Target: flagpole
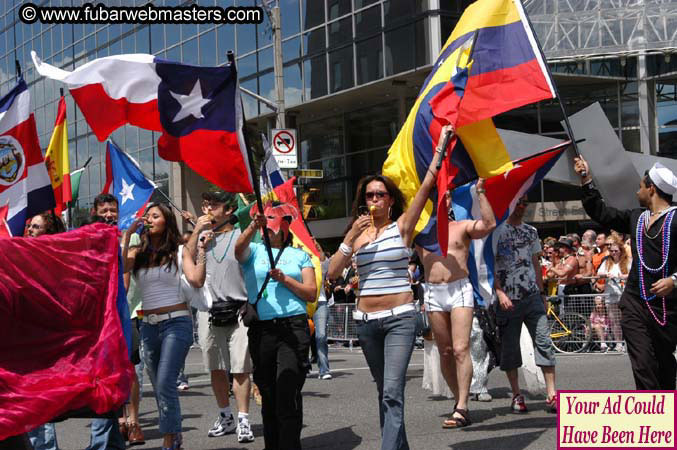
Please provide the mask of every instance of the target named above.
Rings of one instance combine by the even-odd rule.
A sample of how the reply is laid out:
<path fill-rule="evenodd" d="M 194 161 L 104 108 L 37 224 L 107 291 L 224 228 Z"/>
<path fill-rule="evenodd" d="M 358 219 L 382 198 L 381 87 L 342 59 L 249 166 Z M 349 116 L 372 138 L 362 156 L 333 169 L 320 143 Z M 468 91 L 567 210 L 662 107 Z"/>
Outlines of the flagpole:
<path fill-rule="evenodd" d="M 242 121 L 242 131 L 250 168 L 251 179 L 259 213 L 263 215 L 263 204 L 259 184 L 254 181 L 254 163 L 250 146 L 248 133 L 246 129 L 246 121 L 244 109 L 241 98 L 240 96 Z M 267 227 L 263 227 L 262 234 L 263 234 L 264 242 L 270 262 L 271 269 L 275 269 L 275 263 L 270 242 L 270 239 Z M 233 50 L 229 50 L 227 53 L 227 57 L 230 65 L 235 69 L 236 77 L 237 75 L 235 59 Z"/>
<path fill-rule="evenodd" d="M 564 118 L 566 132 L 570 139 L 575 153 L 577 157 L 580 157 L 580 152 L 566 112 L 563 100 L 556 84 L 551 70 L 547 62 L 547 59 L 539 41 L 535 30 L 529 16 L 523 6 L 521 0 L 513 0 L 524 15 L 534 38 L 537 47 L 548 75 L 552 84 L 553 89 L 558 100 L 559 105 Z M 580 174 L 585 177 L 585 173 Z"/>

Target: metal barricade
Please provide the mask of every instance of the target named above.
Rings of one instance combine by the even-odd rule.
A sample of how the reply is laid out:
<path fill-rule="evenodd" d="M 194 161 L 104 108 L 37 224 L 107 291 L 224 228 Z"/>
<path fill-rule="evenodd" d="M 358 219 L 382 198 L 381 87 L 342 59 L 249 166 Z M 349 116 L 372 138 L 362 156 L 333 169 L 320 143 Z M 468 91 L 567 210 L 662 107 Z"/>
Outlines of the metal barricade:
<path fill-rule="evenodd" d="M 578 329 L 578 337 L 579 345 L 570 345 L 569 348 L 576 348 L 575 352 L 624 351 L 625 347 L 620 328 L 621 314 L 617 303 L 608 303 L 608 294 L 593 293 L 581 295 L 563 295 L 557 296 L 561 301 L 555 310 L 559 320 L 557 320 L 552 316 L 548 317 L 551 328 L 551 334 L 555 348 L 560 351 L 568 352 L 555 342 L 557 334 L 562 334 L 563 325 L 569 329 Z M 596 324 L 591 323 L 591 315 L 595 309 L 596 302 L 602 302 L 604 306 L 604 313 L 599 315 L 603 318 Z M 580 343 L 583 339 L 586 343 L 581 347 Z"/>
<path fill-rule="evenodd" d="M 352 349 L 353 342 L 358 340 L 355 321 L 353 319 L 352 314 L 355 308 L 355 304 L 350 303 L 342 304 L 337 303 L 329 307 L 329 313 L 327 329 L 327 339 L 333 341 L 348 342 Z"/>

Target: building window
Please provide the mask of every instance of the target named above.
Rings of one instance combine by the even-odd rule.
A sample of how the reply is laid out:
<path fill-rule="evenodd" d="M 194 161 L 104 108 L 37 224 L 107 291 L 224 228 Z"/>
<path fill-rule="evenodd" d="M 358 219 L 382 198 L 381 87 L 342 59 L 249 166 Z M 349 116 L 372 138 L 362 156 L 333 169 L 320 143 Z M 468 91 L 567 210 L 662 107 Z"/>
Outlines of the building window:
<path fill-rule="evenodd" d="M 299 0 L 280 0 L 281 30 L 283 37 L 288 37 L 299 33 L 300 29 Z"/>
<path fill-rule="evenodd" d="M 327 95 L 327 78 L 326 55 L 322 54 L 311 58 L 304 61 L 304 85 L 305 101 Z"/>
<path fill-rule="evenodd" d="M 677 158 L 677 83 L 656 83 L 656 110 L 658 130 L 658 155 Z"/>
<path fill-rule="evenodd" d="M 304 25 L 303 29 L 307 30 L 325 22 L 325 17 L 324 0 L 301 0 L 302 9 L 301 16 Z"/>
<path fill-rule="evenodd" d="M 357 67 L 357 83 L 362 84 L 382 78 L 383 78 L 383 58 L 382 39 L 380 34 L 372 38 L 357 42 L 356 47 L 357 55 L 356 59 Z"/>
<path fill-rule="evenodd" d="M 353 74 L 353 48 L 352 45 L 335 51 L 329 52 L 329 62 L 331 78 L 330 80 L 332 93 L 353 87 L 354 83 Z"/>
<path fill-rule="evenodd" d="M 330 21 L 343 16 L 351 12 L 351 0 L 327 0 L 327 16 Z"/>
<path fill-rule="evenodd" d="M 352 41 L 353 37 L 352 22 L 351 16 L 328 24 L 329 48 L 335 48 Z"/>

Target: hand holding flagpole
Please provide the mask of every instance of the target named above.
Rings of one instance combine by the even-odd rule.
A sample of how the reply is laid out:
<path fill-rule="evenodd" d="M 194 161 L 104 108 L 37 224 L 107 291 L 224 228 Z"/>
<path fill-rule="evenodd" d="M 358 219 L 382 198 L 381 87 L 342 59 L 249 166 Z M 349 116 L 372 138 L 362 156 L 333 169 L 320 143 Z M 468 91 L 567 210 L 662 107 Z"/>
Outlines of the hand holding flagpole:
<path fill-rule="evenodd" d="M 443 137 L 442 144 L 443 145 L 439 146 L 441 153 L 440 159 L 438 161 L 436 166 L 436 170 L 438 173 L 440 169 L 443 162 L 446 157 L 447 152 L 447 148 L 451 139 L 454 134 L 454 130 L 452 126 L 451 129 L 447 129 Z"/>

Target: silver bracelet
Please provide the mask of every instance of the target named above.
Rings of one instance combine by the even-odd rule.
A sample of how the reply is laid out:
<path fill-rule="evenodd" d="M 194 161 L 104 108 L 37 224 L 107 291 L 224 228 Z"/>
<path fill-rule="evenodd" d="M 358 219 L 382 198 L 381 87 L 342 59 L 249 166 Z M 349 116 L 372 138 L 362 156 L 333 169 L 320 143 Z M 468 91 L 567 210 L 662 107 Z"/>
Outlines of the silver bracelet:
<path fill-rule="evenodd" d="M 339 251 L 345 256 L 348 257 L 352 256 L 352 248 L 346 244 L 342 242 L 339 247 Z"/>

